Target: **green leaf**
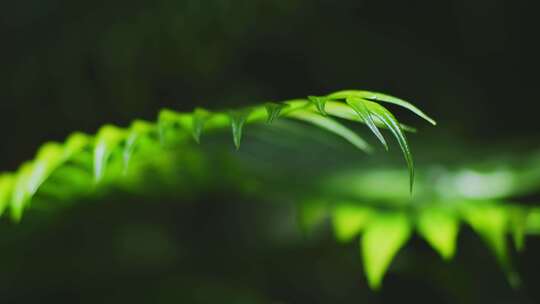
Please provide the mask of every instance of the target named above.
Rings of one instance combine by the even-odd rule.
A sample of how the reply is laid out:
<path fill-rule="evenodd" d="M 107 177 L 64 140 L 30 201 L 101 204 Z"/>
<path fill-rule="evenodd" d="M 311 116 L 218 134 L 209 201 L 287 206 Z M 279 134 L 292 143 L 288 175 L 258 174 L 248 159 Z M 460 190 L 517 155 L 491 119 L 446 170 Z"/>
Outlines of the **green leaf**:
<path fill-rule="evenodd" d="M 329 117 L 322 116 L 316 113 L 305 110 L 298 110 L 293 113 L 289 114 L 290 117 L 305 121 L 313 124 L 329 131 L 345 139 L 358 148 L 368 153 L 372 151 L 372 150 L 369 144 L 355 133 L 343 125 Z"/>
<path fill-rule="evenodd" d="M 124 174 L 127 174 L 130 162 L 136 147 L 141 138 L 147 136 L 154 130 L 154 126 L 150 123 L 145 121 L 137 120 L 131 126 L 128 132 L 129 132 L 127 136 L 125 146 L 123 152 L 123 160 Z"/>
<path fill-rule="evenodd" d="M 459 229 L 459 221 L 451 211 L 444 209 L 428 208 L 421 211 L 419 215 L 417 226 L 419 232 L 430 245 L 446 260 L 450 260 L 455 254 L 456 241 Z"/>
<path fill-rule="evenodd" d="M 242 110 L 238 111 L 230 111 L 229 114 L 230 121 L 234 144 L 237 150 L 238 149 L 240 148 L 243 127 L 251 111 L 249 110 Z"/>
<path fill-rule="evenodd" d="M 265 106 L 267 113 L 267 123 L 271 123 L 280 116 L 281 112 L 287 105 L 285 104 L 281 104 L 270 102 L 269 102 L 265 104 Z"/>
<path fill-rule="evenodd" d="M 332 222 L 336 238 L 341 242 L 349 242 L 362 231 L 362 229 L 366 227 L 373 214 L 373 210 L 369 208 L 352 204 L 346 204 L 344 205 L 339 205 L 334 208 L 332 212 Z"/>
<path fill-rule="evenodd" d="M 0 176 L 0 216 L 2 215 L 6 208 L 9 204 L 12 194 L 13 191 L 14 179 L 13 175 L 9 174 L 4 174 Z"/>
<path fill-rule="evenodd" d="M 168 136 L 171 132 L 174 136 L 177 126 L 187 130 L 191 129 L 192 125 L 192 116 L 184 113 L 178 113 L 167 109 L 163 109 L 165 110 L 160 111 L 157 124 L 160 141 L 163 146 L 168 145 Z"/>
<path fill-rule="evenodd" d="M 469 204 L 461 208 L 464 214 L 464 218 L 474 231 L 479 234 L 493 252 L 499 261 L 504 267 L 508 266 L 508 255 L 506 238 L 506 234 L 508 215 L 505 209 L 499 206 L 489 204 L 485 205 L 473 205 Z"/>
<path fill-rule="evenodd" d="M 326 97 L 308 96 L 308 100 L 313 103 L 316 107 L 320 114 L 324 115 L 328 115 L 328 114 L 325 109 L 326 101 L 327 103 L 327 99 Z"/>
<path fill-rule="evenodd" d="M 519 207 L 514 207 L 509 210 L 509 222 L 515 247 L 519 251 L 523 251 L 525 248 L 525 235 L 526 233 L 527 219 L 530 211 Z"/>
<path fill-rule="evenodd" d="M 366 105 L 373 114 L 375 116 L 383 122 L 393 134 L 395 138 L 396 138 L 403 153 L 409 170 L 410 180 L 410 190 L 412 194 L 412 192 L 414 181 L 414 163 L 412 155 L 405 135 L 401 129 L 399 123 L 392 113 L 382 106 L 374 102 L 366 101 Z"/>
<path fill-rule="evenodd" d="M 315 227 L 319 224 L 327 217 L 328 211 L 327 203 L 320 200 L 312 199 L 304 202 L 299 205 L 298 214 L 298 222 L 302 230 L 306 233 L 312 232 Z"/>
<path fill-rule="evenodd" d="M 197 143 L 200 143 L 200 138 L 206 122 L 209 118 L 211 114 L 207 111 L 201 108 L 197 108 L 194 112 L 192 118 L 192 135 L 194 139 Z"/>
<path fill-rule="evenodd" d="M 125 139 L 125 131 L 114 126 L 110 125 L 106 125 L 100 129 L 97 135 L 94 150 L 94 177 L 96 182 L 99 182 L 104 177 L 105 171 L 106 166 L 109 158 L 114 150 L 119 147 L 120 143 Z"/>
<path fill-rule="evenodd" d="M 89 146 L 92 141 L 91 137 L 85 134 L 77 132 L 69 136 L 64 145 L 64 158 L 67 160 L 81 152 L 85 148 Z"/>
<path fill-rule="evenodd" d="M 411 234 L 411 226 L 405 214 L 398 213 L 396 214 L 380 214 L 374 218 L 365 229 L 361 242 L 361 247 L 364 266 L 369 285 L 373 289 L 379 289 L 383 278 L 391 262 L 399 250 L 407 241 Z"/>
<path fill-rule="evenodd" d="M 57 167 L 61 165 L 65 158 L 65 150 L 60 144 L 56 143 L 47 143 L 41 147 L 35 160 L 33 166 L 32 171 L 29 177 L 27 186 L 28 188 L 28 193 L 29 197 L 33 196 L 37 191 L 42 184 L 50 175 Z"/>
<path fill-rule="evenodd" d="M 19 169 L 15 178 L 10 207 L 11 205 L 11 213 L 12 219 L 18 222 L 21 220 L 23 211 L 28 202 L 30 197 L 28 189 L 28 185 L 33 169 L 33 162 L 27 162 L 22 165 Z"/>
<path fill-rule="evenodd" d="M 349 105 L 360 117 L 366 124 L 384 146 L 386 150 L 388 150 L 388 146 L 383 136 L 376 125 L 368 108 L 366 105 L 366 101 L 362 99 L 352 97 L 354 98 L 347 98 L 346 101 Z"/>
<path fill-rule="evenodd" d="M 417 107 L 406 101 L 396 97 L 380 93 L 368 91 L 346 90 L 333 93 L 327 96 L 329 98 L 341 99 L 345 99 L 351 97 L 356 97 L 370 100 L 375 101 L 379 101 L 394 104 L 405 108 L 411 111 L 420 117 L 424 119 L 433 125 L 437 124 L 435 120 L 434 120 L 419 109 Z"/>

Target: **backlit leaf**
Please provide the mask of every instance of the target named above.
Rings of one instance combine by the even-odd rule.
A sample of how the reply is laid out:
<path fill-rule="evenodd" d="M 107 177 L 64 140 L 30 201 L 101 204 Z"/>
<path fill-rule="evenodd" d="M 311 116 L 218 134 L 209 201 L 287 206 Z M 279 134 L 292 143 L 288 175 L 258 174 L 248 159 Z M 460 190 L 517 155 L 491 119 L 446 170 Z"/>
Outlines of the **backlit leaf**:
<path fill-rule="evenodd" d="M 417 226 L 419 232 L 430 245 L 446 260 L 451 259 L 455 253 L 456 241 L 459 229 L 459 221 L 454 214 L 450 210 L 442 209 L 429 208 L 421 211 L 419 215 Z"/>
<path fill-rule="evenodd" d="M 361 232 L 363 228 L 367 225 L 374 212 L 369 208 L 363 206 L 348 204 L 344 205 L 340 204 L 333 209 L 332 214 L 332 222 L 335 234 L 337 239 L 342 242 L 347 242 L 351 240 Z"/>
<path fill-rule="evenodd" d="M 368 108 L 365 101 L 359 98 L 352 97 L 346 99 L 347 104 L 357 113 L 364 122 L 376 136 L 386 149 L 388 150 L 388 146 L 383 136 L 376 125 Z"/>
<path fill-rule="evenodd" d="M 411 234 L 411 226 L 405 214 L 398 213 L 392 214 L 380 214 L 371 221 L 364 231 L 361 242 L 361 249 L 365 271 L 369 285 L 373 289 L 379 289 L 383 278 L 391 262 L 399 250 L 407 241 Z"/>
<path fill-rule="evenodd" d="M 328 114 L 325 109 L 326 101 L 327 103 L 327 98 L 323 97 L 312 96 L 308 96 L 308 100 L 313 103 L 316 107 L 320 114 L 325 115 L 327 115 Z"/>
<path fill-rule="evenodd" d="M 14 179 L 12 175 L 8 174 L 4 174 L 0 176 L 0 216 L 1 216 L 10 202 L 13 189 Z"/>
<path fill-rule="evenodd" d="M 373 102 L 367 101 L 367 106 L 374 116 L 375 116 L 383 122 L 393 134 L 395 138 L 396 138 L 403 153 L 409 170 L 410 178 L 410 191 L 412 192 L 414 180 L 414 164 L 412 155 L 406 138 L 400 127 L 399 123 L 392 113 L 382 106 L 378 104 Z"/>
<path fill-rule="evenodd" d="M 291 117 L 299 119 L 313 124 L 329 131 L 345 139 L 358 148 L 367 152 L 372 152 L 371 148 L 367 142 L 365 141 L 355 133 L 343 125 L 329 117 L 322 116 L 319 114 L 315 113 L 305 110 L 299 110 L 295 112 L 290 114 Z"/>
<path fill-rule="evenodd" d="M 101 128 L 97 135 L 94 150 L 94 177 L 96 182 L 100 182 L 105 173 L 105 169 L 108 161 L 112 153 L 120 144 L 126 137 L 125 131 L 116 127 L 111 125 L 108 125 Z"/>
<path fill-rule="evenodd" d="M 433 125 L 436 125 L 436 122 L 422 111 L 415 106 L 408 102 L 399 98 L 392 96 L 380 93 L 368 91 L 348 90 L 333 93 L 327 96 L 330 98 L 343 99 L 354 96 L 355 97 L 366 99 L 373 101 L 379 101 L 394 104 L 405 108 L 411 111 L 420 117 L 424 119 Z"/>

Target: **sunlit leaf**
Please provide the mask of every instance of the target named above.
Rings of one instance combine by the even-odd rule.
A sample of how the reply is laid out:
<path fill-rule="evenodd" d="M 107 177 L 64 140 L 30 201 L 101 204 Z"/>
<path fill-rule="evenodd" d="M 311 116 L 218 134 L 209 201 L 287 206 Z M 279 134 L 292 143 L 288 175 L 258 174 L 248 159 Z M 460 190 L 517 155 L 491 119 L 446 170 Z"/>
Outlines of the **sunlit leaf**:
<path fill-rule="evenodd" d="M 124 130 L 123 130 L 111 125 L 108 125 L 101 128 L 97 135 L 94 150 L 94 177 L 96 182 L 98 182 L 103 178 L 108 160 L 112 153 L 120 144 L 124 140 L 126 135 Z"/>
<path fill-rule="evenodd" d="M 92 138 L 89 136 L 85 134 L 78 132 L 76 132 L 69 136 L 64 145 L 64 159 L 68 159 L 79 153 L 85 148 L 92 142 Z"/>
<path fill-rule="evenodd" d="M 394 104 L 406 108 L 425 120 L 434 125 L 436 125 L 436 122 L 422 111 L 415 106 L 408 102 L 399 98 L 392 96 L 380 93 L 367 91 L 349 90 L 344 90 L 346 91 L 341 91 L 330 94 L 328 98 L 340 99 L 344 99 L 350 97 L 356 97 L 366 99 L 373 101 L 379 101 Z"/>
<path fill-rule="evenodd" d="M 380 214 L 371 221 L 364 231 L 361 242 L 361 249 L 365 271 L 369 285 L 372 289 L 376 289 L 380 288 L 384 276 L 391 262 L 399 250 L 407 241 L 411 234 L 411 226 L 405 214 L 400 213 L 392 214 Z"/>
<path fill-rule="evenodd" d="M 414 164 L 412 155 L 406 138 L 400 127 L 399 123 L 392 113 L 382 106 L 376 103 L 367 101 L 367 106 L 374 116 L 375 116 L 383 122 L 393 134 L 395 138 L 396 138 L 403 153 L 409 170 L 410 178 L 410 191 L 412 192 L 414 180 Z"/>
<path fill-rule="evenodd" d="M 347 242 L 351 240 L 361 232 L 363 228 L 367 225 L 373 214 L 373 212 L 370 208 L 358 205 L 348 204 L 339 204 L 332 211 L 332 222 L 335 234 L 337 239 L 342 242 Z"/>
<path fill-rule="evenodd" d="M 420 212 L 417 225 L 419 232 L 425 239 L 445 260 L 449 260 L 454 256 L 456 244 L 456 241 L 459 229 L 459 221 L 453 213 L 452 211 L 444 209 L 426 208 Z"/>
<path fill-rule="evenodd" d="M 358 148 L 367 152 L 371 152 L 372 150 L 368 143 L 365 141 L 355 133 L 343 125 L 329 117 L 322 116 L 316 113 L 304 110 L 299 110 L 289 115 L 293 117 L 313 124 L 329 131 L 345 139 Z"/>

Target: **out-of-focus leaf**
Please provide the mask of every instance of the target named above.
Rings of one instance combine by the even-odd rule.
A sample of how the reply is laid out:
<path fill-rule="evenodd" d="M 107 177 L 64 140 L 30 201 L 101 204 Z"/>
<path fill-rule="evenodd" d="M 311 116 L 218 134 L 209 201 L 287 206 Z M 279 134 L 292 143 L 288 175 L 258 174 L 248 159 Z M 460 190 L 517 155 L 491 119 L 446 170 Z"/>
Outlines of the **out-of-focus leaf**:
<path fill-rule="evenodd" d="M 30 195 L 28 190 L 28 184 L 32 174 L 33 166 L 33 162 L 27 162 L 22 165 L 16 175 L 12 195 L 10 207 L 11 207 L 11 215 L 13 220 L 17 221 L 17 222 L 21 220 L 23 211 L 26 205 L 29 201 Z"/>
<path fill-rule="evenodd" d="M 456 244 L 456 241 L 459 229 L 459 221 L 453 213 L 452 211 L 444 209 L 426 208 L 419 214 L 417 226 L 419 232 L 425 239 L 445 260 L 449 260 L 454 256 Z"/>
<path fill-rule="evenodd" d="M 351 204 L 339 204 L 332 210 L 332 222 L 336 238 L 341 242 L 347 242 L 351 240 L 361 232 L 363 228 L 367 225 L 373 214 L 373 210 L 363 206 Z"/>
<path fill-rule="evenodd" d="M 167 109 L 163 109 L 159 114 L 157 123 L 159 136 L 162 145 L 168 144 L 167 137 L 169 133 L 173 133 L 179 127 L 188 130 L 192 127 L 192 116 L 184 113 L 179 113 Z"/>
<path fill-rule="evenodd" d="M 144 137 L 149 135 L 154 129 L 154 125 L 146 121 L 136 120 L 131 126 L 128 132 L 125 145 L 123 152 L 123 158 L 124 174 L 126 174 L 128 170 L 130 162 L 136 146 L 140 139 Z"/>
<path fill-rule="evenodd" d="M 242 110 L 238 111 L 230 111 L 229 114 L 230 121 L 233 138 L 234 144 L 236 148 L 237 149 L 241 148 L 240 147 L 243 129 L 243 127 L 251 111 L 249 110 Z"/>
<path fill-rule="evenodd" d="M 393 134 L 397 140 L 402 151 L 408 167 L 410 176 L 410 191 L 412 192 L 414 181 L 414 164 L 412 155 L 406 138 L 400 127 L 399 123 L 392 113 L 382 106 L 378 104 L 373 102 L 367 101 L 366 104 L 369 110 L 379 119 L 384 123 Z"/>
<path fill-rule="evenodd" d="M 394 214 L 380 214 L 371 221 L 365 229 L 361 242 L 361 248 L 365 271 L 369 285 L 373 289 L 379 289 L 385 273 L 394 257 L 402 246 L 407 242 L 411 234 L 411 226 L 405 214 L 399 213 Z"/>
<path fill-rule="evenodd" d="M 525 250 L 525 238 L 527 222 L 527 218 L 529 213 L 529 210 L 522 208 L 518 207 L 514 207 L 509 210 L 508 211 L 510 229 L 511 229 L 513 239 L 516 250 L 521 251 Z"/>
<path fill-rule="evenodd" d="M 405 108 L 411 111 L 420 117 L 424 119 L 433 125 L 436 125 L 436 121 L 427 115 L 422 111 L 415 106 L 408 102 L 399 98 L 392 96 L 380 93 L 367 91 L 349 90 L 344 90 L 346 91 L 341 91 L 330 94 L 327 98 L 344 99 L 352 96 L 375 101 L 379 101 L 394 104 Z"/>
<path fill-rule="evenodd" d="M 540 208 L 532 208 L 529 212 L 527 217 L 526 220 L 526 232 L 530 234 L 533 234 L 540 235 Z"/>
<path fill-rule="evenodd" d="M 265 104 L 265 108 L 267 112 L 267 123 L 271 123 L 280 116 L 281 112 L 286 106 L 286 104 L 281 104 L 270 102 L 269 102 Z"/>
<path fill-rule="evenodd" d="M 101 128 L 97 135 L 94 150 L 94 177 L 96 182 L 100 182 L 105 173 L 105 169 L 109 158 L 114 150 L 119 147 L 120 143 L 124 140 L 126 136 L 125 131 L 116 127 L 111 125 L 108 125 Z"/>
<path fill-rule="evenodd" d="M 34 162 L 31 175 L 29 177 L 27 186 L 28 188 L 28 194 L 30 197 L 33 196 L 41 185 L 50 175 L 64 160 L 65 154 L 65 150 L 60 144 L 56 143 L 47 143 L 40 149 Z"/>
<path fill-rule="evenodd" d="M 192 121 L 192 135 L 195 141 L 198 143 L 200 142 L 200 138 L 206 122 L 210 116 L 209 112 L 201 108 L 196 108 L 193 114 Z"/>
<path fill-rule="evenodd" d="M 466 222 L 472 227 L 475 232 L 479 234 L 493 252 L 500 263 L 506 269 L 509 264 L 506 237 L 508 218 L 508 214 L 505 208 L 495 205 L 490 204 L 480 205 L 467 204 L 462 207 L 462 211 Z"/>
<path fill-rule="evenodd" d="M 372 151 L 372 150 L 368 143 L 360 137 L 355 133 L 343 125 L 329 117 L 322 116 L 319 114 L 305 110 L 299 110 L 290 114 L 290 117 L 294 118 L 308 122 L 325 129 L 345 139 L 358 148 L 368 153 Z"/>
<path fill-rule="evenodd" d="M 388 146 L 383 136 L 380 132 L 374 121 L 370 112 L 364 100 L 360 98 L 356 98 L 352 97 L 346 99 L 347 104 L 349 104 L 366 124 L 384 146 L 386 150 L 388 150 Z"/>
<path fill-rule="evenodd" d="M 328 207 L 326 202 L 319 200 L 308 200 L 299 205 L 298 214 L 298 221 L 301 228 L 304 232 L 309 233 L 328 216 Z"/>
<path fill-rule="evenodd" d="M 327 99 L 326 97 L 308 96 L 308 100 L 313 103 L 319 112 L 320 114 L 324 115 L 328 115 L 328 114 L 325 109 L 326 101 L 327 103 Z"/>
<path fill-rule="evenodd" d="M 9 204 L 11 197 L 13 189 L 14 179 L 13 175 L 9 174 L 4 174 L 0 176 L 0 216 L 2 215 L 6 208 Z"/>
<path fill-rule="evenodd" d="M 92 142 L 92 138 L 89 136 L 85 134 L 78 132 L 76 132 L 69 136 L 69 137 L 64 145 L 64 159 L 68 159 L 75 155 L 79 153 L 85 148 Z"/>

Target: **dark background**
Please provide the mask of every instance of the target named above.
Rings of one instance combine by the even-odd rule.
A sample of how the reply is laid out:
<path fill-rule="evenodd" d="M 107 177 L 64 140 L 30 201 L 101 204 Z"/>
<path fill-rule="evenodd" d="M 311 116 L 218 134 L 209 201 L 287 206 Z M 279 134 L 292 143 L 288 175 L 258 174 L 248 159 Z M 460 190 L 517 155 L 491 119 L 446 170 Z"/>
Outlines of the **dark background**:
<path fill-rule="evenodd" d="M 439 120 L 438 129 L 421 128 L 424 138 L 453 138 L 476 147 L 539 147 L 537 85 L 538 78 L 537 15 L 532 1 L 474 0 L 431 1 L 315 1 L 299 0 L 277 1 L 236 1 L 214 0 L 99 1 L 21 0 L 0 2 L 0 170 L 15 170 L 22 161 L 32 158 L 37 148 L 46 140 L 62 140 L 75 129 L 92 133 L 105 123 L 127 124 L 135 118 L 154 119 L 161 107 L 190 111 L 196 106 L 223 108 L 324 93 L 349 88 L 386 92 L 410 100 Z M 150 260 L 143 270 L 107 252 L 109 232 L 153 208 L 141 203 L 137 210 L 124 213 L 121 201 L 101 219 L 99 207 L 75 211 L 75 220 L 60 221 L 52 228 L 42 222 L 45 237 L 27 237 L 38 244 L 8 243 L 14 246 L 0 264 L 11 264 L 1 282 L 0 291 L 11 301 L 72 300 L 92 302 L 163 301 L 185 298 L 189 302 L 203 302 L 209 292 L 226 303 L 230 292 L 244 295 L 246 299 L 229 301 L 246 304 L 266 295 L 277 303 L 320 303 L 341 302 L 409 299 L 453 302 L 540 302 L 537 290 L 511 291 L 484 249 L 465 237 L 466 256 L 458 256 L 456 269 L 438 260 L 419 239 L 414 242 L 413 266 L 402 265 L 407 276 L 390 276 L 381 294 L 370 293 L 361 280 L 356 249 L 336 247 L 330 237 L 317 248 L 300 248 L 295 251 L 254 249 L 248 240 L 249 225 L 230 218 L 248 212 L 236 205 L 234 195 L 222 207 L 212 198 L 203 199 L 216 216 L 207 231 L 176 224 L 176 218 L 163 218 L 174 204 L 163 203 L 143 224 L 158 227 L 148 238 L 158 243 L 160 261 Z M 539 280 L 531 267 L 539 251 L 535 239 L 520 263 L 531 287 Z M 184 241 L 192 251 L 179 260 L 177 249 L 166 248 L 161 229 L 170 236 Z M 220 241 L 214 245 L 191 244 L 191 240 Z M 407 123 L 414 122 L 413 117 L 398 111 Z M 201 226 L 194 216 L 184 221 Z M 469 265 L 474 265 L 474 275 L 466 275 Z M 309 262 L 318 262 L 321 269 L 315 270 Z M 326 280 L 314 275 L 317 271 L 325 273 Z M 22 228 L 5 225 L 13 233 Z M 162 262 L 168 254 L 174 257 L 168 262 Z M 245 236 L 233 241 L 232 234 Z M 142 225 L 134 219 L 133 226 Z"/>

